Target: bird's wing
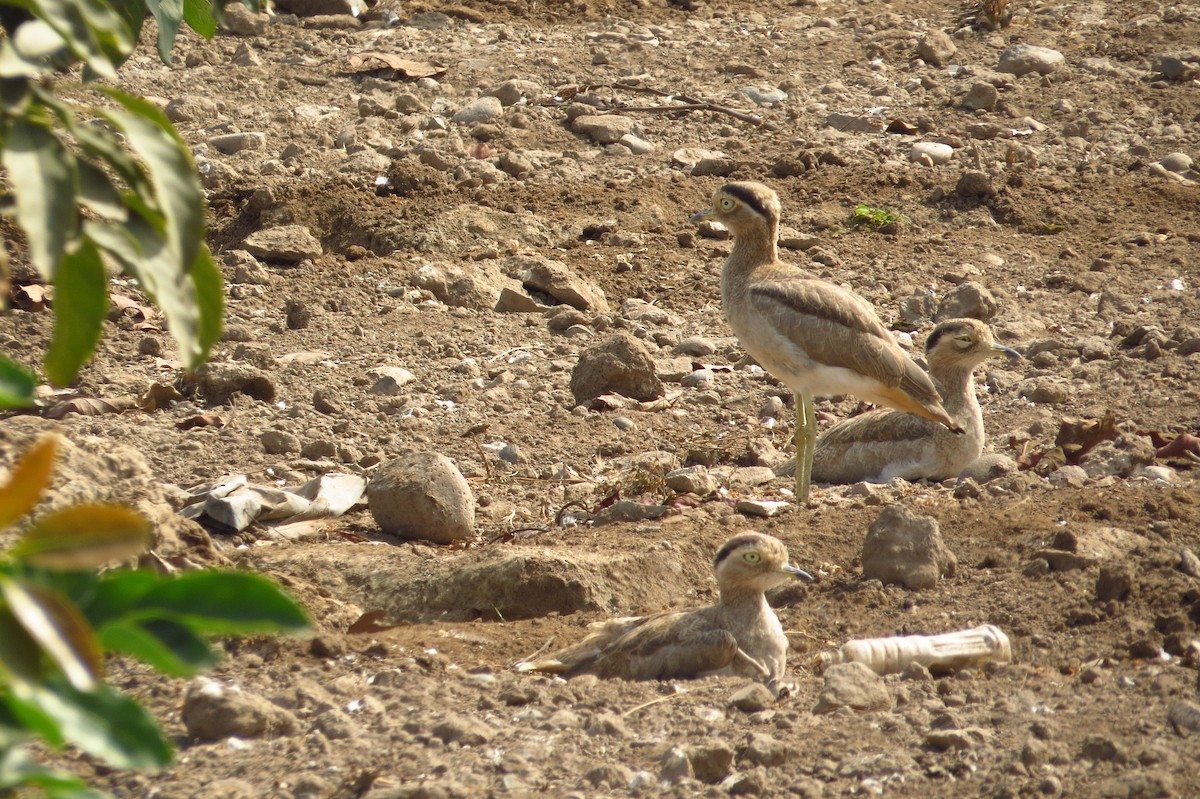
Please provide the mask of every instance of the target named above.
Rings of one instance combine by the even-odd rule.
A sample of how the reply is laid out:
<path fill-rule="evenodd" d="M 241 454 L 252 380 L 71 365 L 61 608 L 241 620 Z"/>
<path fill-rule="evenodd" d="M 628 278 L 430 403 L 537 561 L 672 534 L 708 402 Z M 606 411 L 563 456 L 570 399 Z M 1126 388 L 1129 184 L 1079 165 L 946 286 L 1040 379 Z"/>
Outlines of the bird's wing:
<path fill-rule="evenodd" d="M 691 678 L 723 669 L 733 661 L 738 650 L 737 640 L 731 632 L 712 626 L 704 612 L 671 611 L 650 616 L 615 619 L 591 625 L 592 632 L 577 644 L 557 652 L 545 659 L 517 664 L 518 671 L 540 671 L 570 676 L 589 672 L 605 678 L 621 678 L 633 680 Z"/>
<path fill-rule="evenodd" d="M 883 386 L 911 397 L 919 406 L 940 407 L 940 398 L 931 379 L 897 344 L 878 318 L 871 304 L 852 292 L 823 280 L 785 277 L 756 283 L 749 293 L 750 303 L 755 312 L 769 319 L 777 331 L 801 347 L 814 362 L 829 366 L 840 366 L 877 381 Z"/>
<path fill-rule="evenodd" d="M 875 410 L 837 423 L 821 434 L 817 444 L 817 452 L 823 447 L 846 447 L 854 444 L 904 442 L 925 440 L 932 436 L 939 427 L 934 423 L 917 415 L 889 410 Z"/>
<path fill-rule="evenodd" d="M 731 632 L 705 624 L 704 618 L 693 613 L 670 613 L 653 617 L 603 650 L 596 659 L 592 669 L 598 676 L 631 679 L 687 679 L 722 670 L 732 663 L 738 651 L 738 642 Z"/>

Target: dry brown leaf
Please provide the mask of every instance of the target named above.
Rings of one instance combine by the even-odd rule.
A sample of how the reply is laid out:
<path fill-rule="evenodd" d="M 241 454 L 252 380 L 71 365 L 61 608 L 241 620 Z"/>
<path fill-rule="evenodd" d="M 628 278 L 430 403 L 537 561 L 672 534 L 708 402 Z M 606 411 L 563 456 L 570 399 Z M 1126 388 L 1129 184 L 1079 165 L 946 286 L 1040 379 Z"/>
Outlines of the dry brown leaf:
<path fill-rule="evenodd" d="M 80 397 L 61 402 L 49 408 L 45 413 L 45 417 L 51 419 L 63 419 L 67 414 L 75 413 L 86 416 L 94 416 L 115 413 L 121 413 L 138 408 L 138 401 L 132 397 L 120 397 L 108 399 Z"/>
<path fill-rule="evenodd" d="M 37 284 L 18 286 L 13 287 L 11 293 L 12 301 L 14 306 L 28 312 L 39 312 L 45 310 L 51 303 L 53 299 L 53 287 Z"/>
<path fill-rule="evenodd" d="M 151 306 L 143 304 L 134 299 L 124 295 L 116 294 L 110 294 L 111 307 L 109 313 L 110 321 L 122 317 L 127 317 L 139 322 L 145 322 L 153 320 L 157 315 L 157 311 Z"/>
<path fill-rule="evenodd" d="M 447 69 L 428 61 L 419 61 L 406 58 L 395 54 L 376 51 L 366 51 L 359 53 L 353 54 L 348 57 L 349 66 L 355 70 L 367 70 L 390 69 L 407 78 L 418 79 L 424 77 L 431 77 L 443 74 Z"/>
<path fill-rule="evenodd" d="M 142 410 L 148 412 L 169 408 L 172 404 L 184 400 L 183 395 L 172 386 L 156 382 L 150 385 L 138 400 L 138 407 Z"/>
<path fill-rule="evenodd" d="M 215 413 L 209 412 L 205 412 L 188 417 L 176 423 L 177 429 L 183 430 L 187 430 L 200 427 L 224 427 L 226 423 L 225 418 Z"/>
<path fill-rule="evenodd" d="M 376 633 L 395 628 L 399 625 L 385 621 L 387 617 L 386 611 L 380 610 L 372 610 L 364 613 L 348 627 L 347 632 L 351 634 Z"/>
<path fill-rule="evenodd" d="M 1059 432 L 1055 440 L 1055 447 L 1061 447 L 1070 463 L 1078 463 L 1090 450 L 1103 441 L 1116 439 L 1117 435 L 1115 414 L 1109 411 L 1100 420 L 1092 419 L 1076 421 L 1065 420 L 1061 423 Z"/>
<path fill-rule="evenodd" d="M 1194 463 L 1200 462 L 1200 437 L 1187 433 L 1183 433 L 1169 440 L 1156 431 L 1150 435 L 1156 448 L 1156 456 L 1160 458 L 1177 458 Z"/>

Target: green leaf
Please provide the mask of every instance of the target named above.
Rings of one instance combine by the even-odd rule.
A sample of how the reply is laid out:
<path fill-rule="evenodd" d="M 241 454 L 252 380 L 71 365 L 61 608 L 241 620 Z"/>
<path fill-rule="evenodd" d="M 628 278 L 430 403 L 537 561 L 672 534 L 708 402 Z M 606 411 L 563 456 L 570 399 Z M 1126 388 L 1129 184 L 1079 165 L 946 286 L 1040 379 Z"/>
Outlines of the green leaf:
<path fill-rule="evenodd" d="M 71 684 L 81 690 L 88 690 L 96 686 L 103 670 L 100 647 L 91 626 L 76 606 L 58 593 L 34 584 L 0 576 L 0 592 L 13 615 L 25 630 L 54 661 Z"/>
<path fill-rule="evenodd" d="M 78 592 L 67 591 L 68 595 L 77 602 L 81 610 L 97 630 L 101 630 L 105 624 L 124 616 L 136 607 L 141 598 L 153 588 L 172 579 L 147 569 L 109 571 Z"/>
<path fill-rule="evenodd" d="M 128 212 L 118 189 L 114 186 L 107 173 L 90 161 L 79 158 L 77 165 L 79 180 L 79 200 L 86 208 L 102 218 L 112 221 L 123 221 L 127 218 Z"/>
<path fill-rule="evenodd" d="M 218 660 L 218 656 L 203 638 L 186 625 L 169 619 L 146 619 L 142 620 L 119 621 L 106 625 L 99 630 L 100 640 L 106 650 L 121 652 L 132 656 L 166 674 L 173 676 L 189 676 L 213 666 Z"/>
<path fill-rule="evenodd" d="M 169 764 L 172 753 L 170 746 L 147 711 L 137 702 L 102 682 L 90 691 L 78 690 L 57 676 L 40 685 L 19 683 L 12 685 L 12 694 L 55 721 L 66 740 L 118 769 L 159 769 Z"/>
<path fill-rule="evenodd" d="M 154 16 L 159 28 L 157 44 L 160 58 L 166 64 L 171 64 L 171 51 L 179 28 L 184 18 L 184 9 L 183 0 L 145 0 L 145 4 Z"/>
<path fill-rule="evenodd" d="M 10 551 L 12 555 L 40 568 L 64 571 L 86 570 L 101 567 L 114 561 L 134 557 L 146 551 L 153 542 L 153 526 L 145 516 L 129 508 L 101 503 L 85 503 L 62 508 L 40 516 Z"/>
<path fill-rule="evenodd" d="M 200 313 L 211 313 L 212 302 L 198 307 L 197 290 L 211 293 L 211 278 L 201 274 L 199 288 L 193 269 L 206 267 L 198 255 L 203 245 L 204 223 L 203 194 L 187 148 L 159 109 L 146 101 L 112 89 L 104 91 L 125 109 L 100 112 L 124 132 L 130 145 L 146 165 L 155 190 L 152 197 L 139 193 L 145 203 L 162 214 L 165 221 L 166 248 L 160 251 L 144 226 L 155 221 L 150 215 L 142 213 L 143 228 L 135 228 L 136 219 L 130 218 L 130 231 L 140 242 L 149 259 L 141 263 L 127 264 L 163 312 L 189 368 L 196 368 L 204 359 L 207 349 L 202 342 L 210 338 L 219 323 L 209 319 L 201 320 Z"/>
<path fill-rule="evenodd" d="M 60 262 L 54 279 L 55 293 L 54 301 L 55 321 L 53 334 L 45 359 L 44 367 L 51 382 L 61 386 L 74 382 L 80 368 L 91 358 L 101 335 L 108 308 L 107 279 L 99 252 L 93 243 L 85 240 L 73 251 L 67 253 Z"/>
<path fill-rule="evenodd" d="M 27 117 L 14 120 L 8 130 L 2 153 L 2 161 L 14 190 L 17 203 L 17 220 L 26 233 L 31 261 L 47 281 L 52 280 L 68 242 L 77 234 L 79 223 L 75 201 L 77 178 L 74 157 L 48 126 L 35 123 Z"/>
<path fill-rule="evenodd" d="M 217 29 L 217 21 L 212 2 L 208 0 L 183 0 L 183 18 L 192 29 L 206 39 L 211 39 Z"/>
<path fill-rule="evenodd" d="M 40 679 L 42 672 L 42 649 L 15 617 L 9 608 L 0 604 L 0 673 L 0 686 L 10 679 L 22 679 L 31 681 Z M 0 750 L 4 744 L 0 742 Z"/>
<path fill-rule="evenodd" d="M 192 275 L 196 289 L 195 297 L 199 312 L 199 326 L 198 335 L 201 354 L 206 358 L 215 344 L 222 338 L 225 305 L 223 278 L 219 269 L 214 262 L 207 245 L 202 245 L 192 268 Z"/>
<path fill-rule="evenodd" d="M 281 631 L 299 631 L 308 628 L 309 622 L 303 610 L 274 583 L 262 577 L 244 572 L 205 570 L 185 573 L 150 590 L 138 601 L 138 610 L 156 617 L 166 610 L 174 618 L 201 632 L 220 635 L 265 633 Z"/>
<path fill-rule="evenodd" d="M 135 46 L 128 26 L 119 14 L 102 0 L 36 0 L 19 5 L 26 5 L 60 34 L 73 54 L 88 67 L 103 77 L 115 78 L 117 65 L 123 62 Z"/>
<path fill-rule="evenodd" d="M 13 680 L 6 686 L 8 690 L 0 696 L 0 706 L 15 720 L 18 727 L 27 730 L 54 748 L 62 747 L 66 739 L 59 721 L 38 702 L 34 696 L 37 684 L 19 680 Z"/>
<path fill-rule="evenodd" d="M 36 383 L 34 376 L 24 368 L 7 358 L 0 356 L 0 409 L 7 408 L 20 408 L 29 407 L 34 404 L 34 390 Z"/>
<path fill-rule="evenodd" d="M 32 445 L 12 469 L 8 483 L 0 488 L 0 528 L 6 527 L 32 510 L 39 501 L 52 477 L 59 438 L 51 433 L 45 436 Z"/>
<path fill-rule="evenodd" d="M 49 799 L 110 799 L 106 795 L 92 790 L 77 776 L 45 767 L 39 763 L 23 748 L 0 748 L 0 791 L 11 790 L 23 787 L 30 788 L 41 788 Z"/>

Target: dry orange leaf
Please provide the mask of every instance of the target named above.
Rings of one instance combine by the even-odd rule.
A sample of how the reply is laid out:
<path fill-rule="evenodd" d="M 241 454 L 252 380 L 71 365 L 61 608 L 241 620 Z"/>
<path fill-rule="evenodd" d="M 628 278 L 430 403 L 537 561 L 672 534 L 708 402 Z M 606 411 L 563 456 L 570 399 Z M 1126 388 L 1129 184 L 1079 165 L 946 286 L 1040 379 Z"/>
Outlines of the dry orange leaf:
<path fill-rule="evenodd" d="M 349 56 L 348 62 L 352 70 L 364 70 L 391 69 L 403 76 L 414 79 L 437 76 L 446 72 L 446 68 L 427 61 L 419 61 L 402 57 L 395 54 L 377 51 L 365 51 Z"/>

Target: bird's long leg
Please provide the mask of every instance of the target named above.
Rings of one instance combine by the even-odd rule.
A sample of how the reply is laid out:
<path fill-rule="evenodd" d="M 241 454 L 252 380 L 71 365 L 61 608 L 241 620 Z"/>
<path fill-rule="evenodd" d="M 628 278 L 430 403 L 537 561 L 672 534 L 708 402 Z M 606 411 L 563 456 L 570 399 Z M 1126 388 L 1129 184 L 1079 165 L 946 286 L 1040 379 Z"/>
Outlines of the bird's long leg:
<path fill-rule="evenodd" d="M 814 403 L 812 394 L 807 389 L 802 392 L 803 400 L 803 408 L 805 416 L 805 424 L 804 428 L 806 437 L 805 446 L 804 475 L 804 502 L 807 503 L 809 496 L 817 433 L 817 426 Z"/>

